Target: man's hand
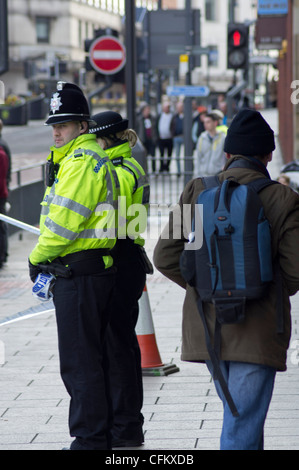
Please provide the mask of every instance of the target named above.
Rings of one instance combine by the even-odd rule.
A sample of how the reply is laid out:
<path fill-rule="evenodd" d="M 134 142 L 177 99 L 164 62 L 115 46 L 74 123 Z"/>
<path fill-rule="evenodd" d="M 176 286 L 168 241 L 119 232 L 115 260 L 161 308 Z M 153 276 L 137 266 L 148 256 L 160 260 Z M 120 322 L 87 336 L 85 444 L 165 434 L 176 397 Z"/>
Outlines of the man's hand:
<path fill-rule="evenodd" d="M 34 283 L 38 275 L 38 274 L 42 272 L 38 265 L 37 267 L 31 263 L 29 259 L 28 261 L 29 265 L 29 275 L 32 282 Z"/>

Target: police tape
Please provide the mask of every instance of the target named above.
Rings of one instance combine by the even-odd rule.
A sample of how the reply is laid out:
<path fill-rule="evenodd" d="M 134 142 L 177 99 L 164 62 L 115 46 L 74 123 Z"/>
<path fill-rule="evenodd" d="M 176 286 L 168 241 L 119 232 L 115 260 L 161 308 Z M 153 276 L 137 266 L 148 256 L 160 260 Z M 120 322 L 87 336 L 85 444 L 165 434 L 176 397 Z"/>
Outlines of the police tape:
<path fill-rule="evenodd" d="M 33 233 L 37 235 L 40 235 L 40 231 L 39 228 L 33 226 L 25 223 L 13 218 L 7 216 L 3 214 L 0 214 L 0 220 L 11 225 L 18 227 L 26 231 Z"/>

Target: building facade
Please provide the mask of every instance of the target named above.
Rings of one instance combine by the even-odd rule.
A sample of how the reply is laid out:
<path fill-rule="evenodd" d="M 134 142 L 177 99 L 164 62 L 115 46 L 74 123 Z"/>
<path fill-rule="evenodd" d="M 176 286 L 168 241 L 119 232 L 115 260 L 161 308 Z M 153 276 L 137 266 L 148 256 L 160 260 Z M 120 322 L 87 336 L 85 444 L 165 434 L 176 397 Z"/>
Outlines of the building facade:
<path fill-rule="evenodd" d="M 210 47 L 212 52 L 209 57 L 205 56 L 202 59 L 202 65 L 200 69 L 195 72 L 193 80 L 199 83 L 203 83 L 208 85 L 215 91 L 222 92 L 226 90 L 231 86 L 235 73 L 231 70 L 227 70 L 227 24 L 232 21 L 243 23 L 246 21 L 252 24 L 256 19 L 257 12 L 256 5 L 256 1 L 248 0 L 244 0 L 236 2 L 234 0 L 192 0 L 192 8 L 201 10 L 201 42 L 203 47 Z M 183 8 L 184 0 L 178 2 Z M 232 1 L 236 5 L 233 9 Z"/>
<path fill-rule="evenodd" d="M 78 79 L 78 74 L 84 67 L 85 59 L 84 40 L 93 38 L 94 30 L 108 27 L 117 30 L 121 30 L 121 16 L 123 12 L 123 1 L 77 0 L 54 0 L 50 2 L 46 0 L 8 0 L 8 9 L 9 53 L 9 71 L 1 76 L 7 92 L 24 93 L 28 90 L 28 82 L 34 80 L 43 80 L 59 78 L 73 81 Z"/>
<path fill-rule="evenodd" d="M 108 27 L 118 31 L 122 30 L 122 20 L 125 10 L 125 0 L 54 0 L 50 2 L 46 0 L 9 0 L 8 5 L 9 25 L 9 49 L 10 67 L 9 72 L 1 76 L 4 83 L 17 93 L 25 93 L 28 87 L 28 80 L 33 79 L 39 80 L 51 77 L 72 80 L 77 78 L 84 69 L 85 63 L 84 40 L 93 37 L 94 30 L 101 29 Z M 203 56 L 200 68 L 196 69 L 193 75 L 193 82 L 206 84 L 207 79 L 210 86 L 217 91 L 223 91 L 231 84 L 233 73 L 226 69 L 226 46 L 227 24 L 230 18 L 232 0 L 192 0 L 191 7 L 201 11 L 201 41 L 203 47 L 210 46 L 211 50 L 209 58 Z M 136 6 L 151 9 L 184 9 L 186 0 L 136 0 Z M 256 17 L 256 0 L 241 0 L 234 9 L 235 20 L 242 22 L 246 20 L 251 21 Z"/>

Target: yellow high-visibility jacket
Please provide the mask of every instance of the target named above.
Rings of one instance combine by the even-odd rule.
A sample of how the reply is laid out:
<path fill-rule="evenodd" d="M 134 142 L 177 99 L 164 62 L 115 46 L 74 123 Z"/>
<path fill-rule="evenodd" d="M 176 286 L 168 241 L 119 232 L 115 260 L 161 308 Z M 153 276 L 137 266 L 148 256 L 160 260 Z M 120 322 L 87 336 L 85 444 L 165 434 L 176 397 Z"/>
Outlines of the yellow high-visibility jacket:
<path fill-rule="evenodd" d="M 40 230 L 41 234 L 37 244 L 29 256 L 30 262 L 35 265 L 53 260 L 58 257 L 84 250 L 101 248 L 110 249 L 115 245 L 117 232 L 115 210 L 119 193 L 119 184 L 115 169 L 108 157 L 97 143 L 95 134 L 83 134 L 60 148 L 52 147 L 49 160 L 53 157 L 54 164 L 58 164 L 59 168 L 53 185 L 47 188 L 41 205 Z M 111 256 L 104 256 L 103 259 L 106 267 L 112 266 L 113 261 Z"/>
<path fill-rule="evenodd" d="M 112 147 L 105 150 L 110 160 L 114 164 L 120 184 L 120 194 L 123 198 L 119 199 L 118 210 L 118 238 L 121 239 L 127 237 L 133 239 L 136 244 L 144 246 L 144 240 L 140 234 L 146 231 L 150 189 L 148 179 L 142 167 L 132 155 L 132 151 L 129 144 L 126 140 L 123 144 Z"/>

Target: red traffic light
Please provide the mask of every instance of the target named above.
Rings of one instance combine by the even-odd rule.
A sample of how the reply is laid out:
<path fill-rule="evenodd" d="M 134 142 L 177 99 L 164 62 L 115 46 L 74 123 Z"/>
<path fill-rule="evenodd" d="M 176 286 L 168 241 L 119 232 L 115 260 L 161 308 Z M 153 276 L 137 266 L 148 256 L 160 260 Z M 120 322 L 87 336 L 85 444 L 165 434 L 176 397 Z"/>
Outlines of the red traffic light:
<path fill-rule="evenodd" d="M 239 30 L 237 30 L 233 32 L 233 44 L 235 47 L 239 47 L 241 44 L 241 40 L 242 36 Z"/>
<path fill-rule="evenodd" d="M 230 33 L 229 38 L 229 42 L 232 47 L 242 47 L 246 41 L 246 33 L 240 28 L 236 29 L 233 29 Z"/>
<path fill-rule="evenodd" d="M 228 31 L 227 40 L 227 68 L 236 70 L 242 68 L 244 69 L 247 65 L 247 61 L 249 52 L 249 26 L 245 24 L 241 23 L 229 23 L 227 33 Z"/>

